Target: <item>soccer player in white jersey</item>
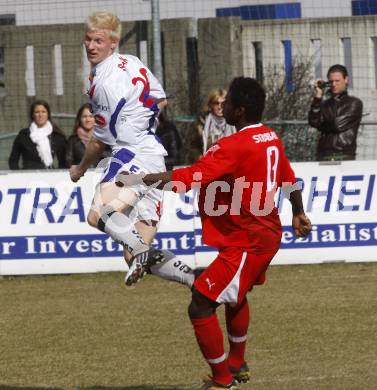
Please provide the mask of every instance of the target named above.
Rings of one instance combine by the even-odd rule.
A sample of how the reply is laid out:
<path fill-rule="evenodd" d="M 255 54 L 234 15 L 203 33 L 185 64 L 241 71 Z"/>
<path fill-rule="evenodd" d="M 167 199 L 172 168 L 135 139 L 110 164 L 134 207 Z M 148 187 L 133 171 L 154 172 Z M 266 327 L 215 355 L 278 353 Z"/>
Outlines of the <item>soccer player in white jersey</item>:
<path fill-rule="evenodd" d="M 144 186 L 136 185 L 130 188 L 121 188 L 115 185 L 115 178 L 120 172 L 137 173 L 149 173 L 165 171 L 164 157 L 167 153 L 155 134 L 158 113 L 167 104 L 163 88 L 147 67 L 135 56 L 118 54 L 116 50 L 120 41 L 121 25 L 117 16 L 107 12 L 96 12 L 89 17 L 86 24 L 85 45 L 88 59 L 91 65 L 90 84 L 88 92 L 96 124 L 93 136 L 79 165 L 75 165 L 70 168 L 70 176 L 72 181 L 76 182 L 84 175 L 86 171 L 102 154 L 107 144 L 113 149 L 112 157 L 108 161 L 104 174 L 96 190 L 91 208 L 87 218 L 90 225 L 107 233 L 125 248 L 125 258 L 131 266 L 125 278 L 126 286 L 134 283 L 133 276 L 138 262 L 146 258 L 151 243 L 156 233 L 161 208 L 162 192 L 156 189 L 146 191 Z"/>

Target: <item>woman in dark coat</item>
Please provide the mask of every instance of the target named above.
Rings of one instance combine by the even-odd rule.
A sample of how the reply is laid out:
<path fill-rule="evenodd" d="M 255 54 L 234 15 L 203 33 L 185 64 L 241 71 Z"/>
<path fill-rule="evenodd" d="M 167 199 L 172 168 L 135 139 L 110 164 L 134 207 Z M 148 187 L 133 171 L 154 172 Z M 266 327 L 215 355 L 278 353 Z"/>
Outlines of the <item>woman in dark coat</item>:
<path fill-rule="evenodd" d="M 54 168 L 54 159 L 57 158 L 57 168 L 66 168 L 66 138 L 64 134 L 51 120 L 51 113 L 49 105 L 46 101 L 38 100 L 31 105 L 29 114 L 31 122 L 28 128 L 21 129 L 14 141 L 8 163 L 11 170 L 24 169 L 43 169 Z"/>
<path fill-rule="evenodd" d="M 76 116 L 73 130 L 72 134 L 68 139 L 67 151 L 66 158 L 68 167 L 79 164 L 85 151 L 87 145 L 92 135 L 95 123 L 94 117 L 90 109 L 90 105 L 87 103 L 81 106 L 78 111 Z"/>
<path fill-rule="evenodd" d="M 72 134 L 68 139 L 67 151 L 66 158 L 68 166 L 77 165 L 80 163 L 93 132 L 95 124 L 95 120 L 90 108 L 90 104 L 86 103 L 81 106 L 78 111 L 76 116 L 73 130 Z M 110 147 L 106 149 L 106 150 L 101 158 L 108 157 L 111 153 Z M 95 167 L 98 163 L 98 162 L 92 165 Z"/>

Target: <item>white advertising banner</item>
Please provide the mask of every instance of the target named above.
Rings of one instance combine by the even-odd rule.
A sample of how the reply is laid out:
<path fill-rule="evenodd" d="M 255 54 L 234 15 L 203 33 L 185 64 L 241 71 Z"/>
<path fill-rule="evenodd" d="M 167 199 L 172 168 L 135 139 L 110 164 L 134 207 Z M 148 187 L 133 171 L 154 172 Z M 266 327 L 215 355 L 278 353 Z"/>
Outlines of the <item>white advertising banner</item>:
<path fill-rule="evenodd" d="M 122 255 L 122 248 L 106 235 L 89 226 L 85 221 L 100 173 L 90 171 L 77 183 L 71 182 L 67 171 L 9 172 L 0 173 L 0 275 L 91 272 L 119 270 L 127 270 Z M 321 165 L 315 162 L 293 164 L 296 175 L 302 183 L 304 206 L 313 223 L 313 231 L 306 239 L 296 239 L 292 233 L 290 203 L 278 194 L 276 202 L 280 209 L 283 228 L 283 235 L 281 249 L 274 260 L 274 264 L 293 264 L 332 261 L 377 261 L 377 161 L 352 161 L 339 164 Z M 201 241 L 201 228 L 193 193 L 179 195 L 167 192 L 164 196 L 163 215 L 154 245 L 161 248 L 170 249 L 192 265 L 205 265 L 215 258 L 216 252 L 211 248 L 204 246 Z"/>

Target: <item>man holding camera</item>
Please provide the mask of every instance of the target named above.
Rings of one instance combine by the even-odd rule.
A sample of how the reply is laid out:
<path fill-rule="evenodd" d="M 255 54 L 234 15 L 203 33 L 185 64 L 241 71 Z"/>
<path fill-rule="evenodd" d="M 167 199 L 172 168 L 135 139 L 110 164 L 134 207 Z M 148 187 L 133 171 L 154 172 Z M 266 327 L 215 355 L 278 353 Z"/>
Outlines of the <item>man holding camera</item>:
<path fill-rule="evenodd" d="M 316 82 L 313 100 L 310 109 L 308 118 L 310 126 L 316 128 L 320 131 L 320 135 L 317 148 L 317 161 L 332 161 L 355 160 L 356 152 L 356 142 L 358 129 L 361 121 L 363 104 L 360 99 L 348 95 L 347 91 L 348 79 L 348 73 L 345 66 L 337 64 L 330 67 L 327 74 L 328 82 L 320 80 Z M 323 98 L 327 95 L 326 90 L 328 90 L 330 96 L 327 100 Z"/>

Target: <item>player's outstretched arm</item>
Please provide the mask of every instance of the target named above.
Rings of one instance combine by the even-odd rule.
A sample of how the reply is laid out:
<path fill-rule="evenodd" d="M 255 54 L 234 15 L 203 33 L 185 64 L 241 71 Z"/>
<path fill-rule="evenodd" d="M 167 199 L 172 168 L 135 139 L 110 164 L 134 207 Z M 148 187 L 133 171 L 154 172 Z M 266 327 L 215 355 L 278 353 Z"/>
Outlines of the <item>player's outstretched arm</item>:
<path fill-rule="evenodd" d="M 72 165 L 69 170 L 70 175 L 72 182 L 77 182 L 85 173 L 90 166 L 100 159 L 105 149 L 106 145 L 102 142 L 92 137 L 85 150 L 84 155 L 79 165 Z"/>
<path fill-rule="evenodd" d="M 172 189 L 168 185 L 172 180 L 172 171 L 165 172 L 148 174 L 140 173 L 142 174 L 130 174 L 127 172 L 121 172 L 116 178 L 116 185 L 120 187 L 126 186 L 127 187 L 135 185 L 144 184 L 147 186 L 152 186 L 159 189 L 170 190 Z"/>
<path fill-rule="evenodd" d="M 152 174 L 148 174 L 143 177 L 143 182 L 148 186 L 150 186 L 158 183 L 158 189 L 162 189 L 165 187 L 166 190 L 166 185 L 172 181 L 172 171 L 168 171 L 166 172 L 156 173 Z"/>

